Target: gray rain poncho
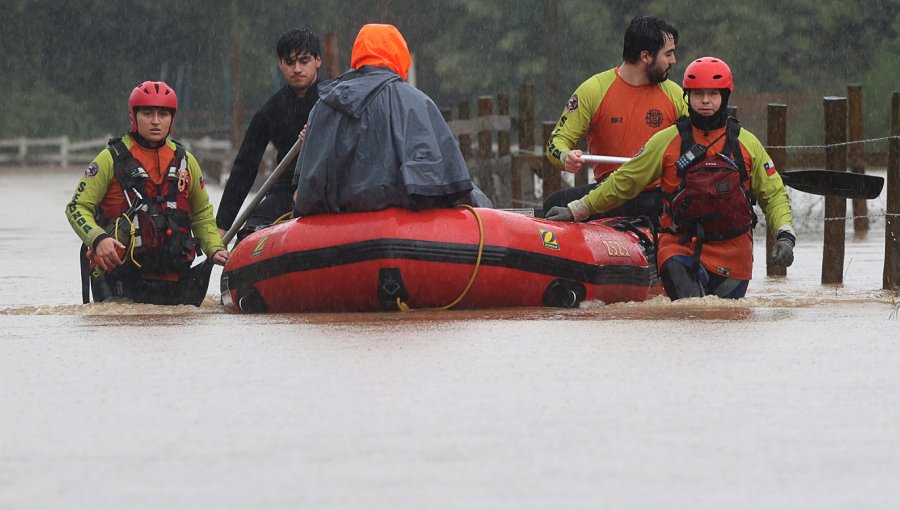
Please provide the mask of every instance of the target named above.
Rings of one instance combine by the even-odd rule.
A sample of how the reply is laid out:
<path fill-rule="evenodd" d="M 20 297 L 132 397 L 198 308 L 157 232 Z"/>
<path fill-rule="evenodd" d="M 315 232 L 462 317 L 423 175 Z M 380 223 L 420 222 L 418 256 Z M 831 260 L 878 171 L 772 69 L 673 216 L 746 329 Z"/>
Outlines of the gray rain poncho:
<path fill-rule="evenodd" d="M 298 190 L 294 210 L 297 216 L 326 213 L 373 211 L 396 206 L 412 209 L 451 207 L 462 199 L 467 202 L 473 186 L 466 164 L 455 139 L 439 110 L 429 97 L 401 79 L 399 75 L 387 68 L 365 65 L 319 85 L 320 99 L 310 114 L 307 134 L 295 169 L 294 180 Z"/>

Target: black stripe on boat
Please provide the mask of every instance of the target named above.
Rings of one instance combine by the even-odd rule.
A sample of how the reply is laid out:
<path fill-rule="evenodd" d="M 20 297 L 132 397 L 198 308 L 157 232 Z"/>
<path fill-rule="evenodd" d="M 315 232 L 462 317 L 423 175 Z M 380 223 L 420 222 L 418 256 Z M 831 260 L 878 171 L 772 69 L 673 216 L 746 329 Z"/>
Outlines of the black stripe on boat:
<path fill-rule="evenodd" d="M 291 273 L 331 267 L 360 262 L 387 259 L 405 259 L 444 263 L 473 265 L 476 261 L 478 245 L 448 243 L 403 239 L 378 239 L 324 248 L 291 252 L 227 271 L 228 287 L 235 288 Z M 618 264 L 600 265 L 581 262 L 541 253 L 496 246 L 484 246 L 481 265 L 502 267 L 594 284 L 615 284 L 649 286 L 656 276 L 655 268 Z"/>

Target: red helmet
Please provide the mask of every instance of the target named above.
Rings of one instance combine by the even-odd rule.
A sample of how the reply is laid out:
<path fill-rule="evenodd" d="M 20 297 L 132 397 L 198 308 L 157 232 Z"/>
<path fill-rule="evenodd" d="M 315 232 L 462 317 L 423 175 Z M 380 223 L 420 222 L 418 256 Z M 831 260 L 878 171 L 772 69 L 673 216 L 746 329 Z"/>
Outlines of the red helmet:
<path fill-rule="evenodd" d="M 129 110 L 131 129 L 132 132 L 137 132 L 137 126 L 135 112 L 135 107 L 152 106 L 170 108 L 173 112 L 173 122 L 170 126 L 169 134 L 171 134 L 174 121 L 174 115 L 177 110 L 177 98 L 173 89 L 164 82 L 145 81 L 132 90 L 129 100 Z"/>
<path fill-rule="evenodd" d="M 727 64 L 722 60 L 715 57 L 703 57 L 695 60 L 689 64 L 685 70 L 684 75 L 682 88 L 686 90 L 691 89 L 726 89 L 733 93 L 734 88 L 732 72 Z"/>

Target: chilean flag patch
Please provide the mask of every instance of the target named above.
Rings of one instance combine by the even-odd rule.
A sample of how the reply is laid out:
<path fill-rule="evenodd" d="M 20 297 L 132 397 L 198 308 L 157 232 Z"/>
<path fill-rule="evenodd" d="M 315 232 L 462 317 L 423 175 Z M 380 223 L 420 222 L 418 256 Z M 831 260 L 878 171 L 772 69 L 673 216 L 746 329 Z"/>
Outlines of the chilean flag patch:
<path fill-rule="evenodd" d="M 774 164 L 771 160 L 766 162 L 763 166 L 767 176 L 771 177 L 772 175 L 776 173 L 776 169 Z"/>

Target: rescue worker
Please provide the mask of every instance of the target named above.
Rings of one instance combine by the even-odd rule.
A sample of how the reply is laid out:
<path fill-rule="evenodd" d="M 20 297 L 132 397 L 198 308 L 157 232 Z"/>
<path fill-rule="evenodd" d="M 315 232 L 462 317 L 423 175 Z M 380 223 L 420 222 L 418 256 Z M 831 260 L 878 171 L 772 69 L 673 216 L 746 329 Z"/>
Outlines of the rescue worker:
<path fill-rule="evenodd" d="M 213 211 L 197 160 L 178 143 L 169 138 L 177 108 L 176 93 L 164 82 L 146 81 L 133 89 L 129 99 L 130 132 L 123 137 L 112 139 L 87 168 L 66 208 L 67 219 L 84 244 L 83 253 L 89 257 L 94 267 L 91 282 L 95 302 L 120 297 L 141 303 L 164 304 L 180 304 L 188 302 L 186 295 L 191 284 L 187 274 L 196 255 L 197 244 L 217 264 L 224 265 L 229 255 L 216 228 Z"/>
<path fill-rule="evenodd" d="M 310 115 L 308 127 L 293 178 L 297 187 L 294 211 L 296 216 L 325 213 L 373 211 L 391 207 L 402 207 L 414 210 L 455 206 L 459 202 L 472 203 L 473 183 L 458 144 L 439 110 L 429 97 L 406 82 L 411 59 L 406 42 L 396 27 L 384 24 L 367 24 L 360 29 L 352 50 L 351 68 L 340 76 L 319 86 L 320 99 Z M 482 193 L 474 205 L 491 206 Z"/>
<path fill-rule="evenodd" d="M 219 231 L 222 236 L 230 229 L 257 176 L 260 163 L 267 145 L 271 142 L 277 151 L 276 161 L 280 162 L 294 145 L 307 122 L 309 114 L 318 99 L 318 71 L 322 64 L 320 39 L 314 32 L 302 27 L 289 30 L 280 36 L 276 44 L 277 64 L 286 82 L 285 86 L 273 95 L 253 116 L 232 166 L 223 194 L 216 218 Z M 284 172 L 262 201 L 252 212 L 237 236 L 239 240 L 262 227 L 270 225 L 283 215 L 291 212 L 294 187 L 291 172 Z"/>
<path fill-rule="evenodd" d="M 648 184 L 660 178 L 664 201 L 664 210 L 657 257 L 664 286 L 670 298 L 700 297 L 711 293 L 724 298 L 742 298 L 752 276 L 753 246 L 752 227 L 756 223 L 751 204 L 755 197 L 765 214 L 767 227 L 777 236 L 772 255 L 773 261 L 784 266 L 792 265 L 795 234 L 792 225 L 792 213 L 785 186 L 771 159 L 756 136 L 739 126 L 736 120 L 727 116 L 726 110 L 729 97 L 734 89 L 732 72 L 725 62 L 715 57 L 703 57 L 692 62 L 685 71 L 683 85 L 689 104 L 689 117 L 682 117 L 676 124 L 654 135 L 633 159 L 624 164 L 588 195 L 565 206 L 552 208 L 546 219 L 561 221 L 580 221 L 595 213 L 608 211 L 640 193 Z"/>
<path fill-rule="evenodd" d="M 633 19 L 624 34 L 623 61 L 618 67 L 596 74 L 584 81 L 570 97 L 547 144 L 546 156 L 558 169 L 573 173 L 579 172 L 585 163 L 583 152 L 574 147 L 585 134 L 588 152 L 593 155 L 632 157 L 653 134 L 672 125 L 679 116 L 688 114 L 681 87 L 667 78 L 676 61 L 675 53 L 679 32 L 668 22 L 652 16 L 640 16 Z M 647 216 L 656 222 L 662 209 L 658 182 L 649 182 L 645 193 L 615 209 L 606 212 L 602 216 Z M 619 166 L 614 164 L 596 163 L 593 168 L 593 183 L 552 193 L 543 202 L 544 211 L 584 196 Z"/>

